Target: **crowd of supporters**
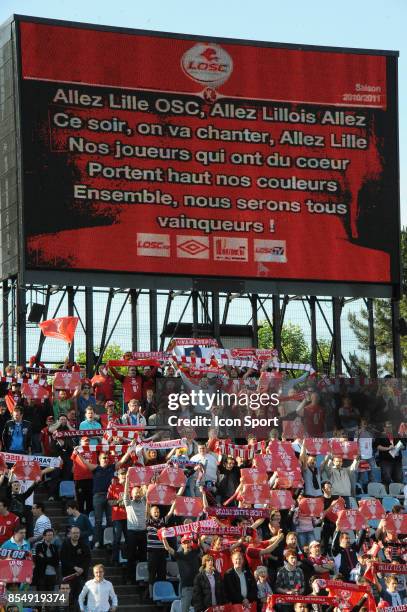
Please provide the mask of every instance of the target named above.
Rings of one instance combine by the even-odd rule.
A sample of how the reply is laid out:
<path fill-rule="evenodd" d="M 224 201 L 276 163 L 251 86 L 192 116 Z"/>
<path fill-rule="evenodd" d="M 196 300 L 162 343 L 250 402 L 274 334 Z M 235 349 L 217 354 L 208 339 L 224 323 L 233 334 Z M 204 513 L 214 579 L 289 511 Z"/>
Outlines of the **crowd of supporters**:
<path fill-rule="evenodd" d="M 32 368 L 7 366 L 0 387 L 0 545 L 8 559 L 13 551 L 23 551 L 33 562 L 32 584 L 40 591 L 64 590 L 69 592 L 72 609 L 100 612 L 117 609 L 118 600 L 101 564 L 93 566 L 94 578 L 89 580 L 93 550 L 105 547 L 104 530 L 113 527 L 109 565 L 125 565 L 128 584 L 136 583 L 137 565 L 147 563 L 149 588 L 144 597 L 152 601 L 155 583 L 168 581 L 168 560 L 176 562 L 178 584 L 175 588 L 182 612 L 201 612 L 218 605 L 238 604 L 254 610 L 370 610 L 407 605 L 407 521 L 404 516 L 405 405 L 403 392 L 393 380 L 369 381 L 363 389 L 358 381 L 322 381 L 305 374 L 296 378 L 266 362 L 259 368 L 241 368 L 237 365 L 198 369 L 195 362 L 152 364 L 103 368 L 90 380 L 73 364 L 64 364 L 63 372 L 77 374 L 80 382 L 74 388 L 66 375 L 66 389 L 55 386 L 56 377 L 31 362 Z M 47 514 L 47 505 L 35 498 L 37 491 L 46 491 L 49 500 L 70 497 L 65 504 L 68 526 L 65 534 L 58 533 Z M 173 412 L 168 409 L 169 394 L 197 390 L 216 393 L 219 401 L 208 406 L 206 396 Z M 23 478 L 21 468 L 28 456 L 39 456 L 40 472 Z M 252 409 L 249 399 L 261 390 L 280 399 Z M 243 417 L 255 414 L 261 425 L 253 430 L 242 425 Z M 204 414 L 209 419 L 204 426 L 190 426 L 193 418 Z M 72 481 L 72 497 L 64 494 L 63 485 Z M 177 426 L 169 426 L 169 415 L 177 416 Z M 272 600 L 271 595 L 292 597 Z M 26 588 L 23 582 L 10 588 Z M 370 498 L 380 502 L 365 505 Z"/>

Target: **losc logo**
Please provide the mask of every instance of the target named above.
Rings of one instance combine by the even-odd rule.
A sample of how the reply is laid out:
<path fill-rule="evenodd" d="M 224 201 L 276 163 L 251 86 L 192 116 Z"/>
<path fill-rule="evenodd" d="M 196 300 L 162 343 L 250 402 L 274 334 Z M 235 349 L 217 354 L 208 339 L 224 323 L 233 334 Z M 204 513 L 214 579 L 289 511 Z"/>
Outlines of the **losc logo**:
<path fill-rule="evenodd" d="M 170 257 L 170 236 L 166 234 L 160 234 L 138 233 L 137 236 L 137 256 L 162 257 Z"/>
<path fill-rule="evenodd" d="M 254 260 L 260 262 L 266 262 L 285 263 L 287 262 L 286 247 L 286 241 L 280 240 L 264 240 L 254 239 Z"/>
<path fill-rule="evenodd" d="M 199 237 L 193 236 L 177 235 L 177 257 L 182 258 L 205 259 L 209 259 L 209 237 Z"/>
<path fill-rule="evenodd" d="M 214 237 L 214 261 L 248 261 L 248 239 L 243 238 Z"/>
<path fill-rule="evenodd" d="M 222 84 L 231 76 L 233 69 L 233 62 L 231 56 L 217 44 L 203 43 L 197 43 L 182 56 L 181 63 L 182 68 L 186 75 L 193 80 L 201 84 L 214 87 Z"/>

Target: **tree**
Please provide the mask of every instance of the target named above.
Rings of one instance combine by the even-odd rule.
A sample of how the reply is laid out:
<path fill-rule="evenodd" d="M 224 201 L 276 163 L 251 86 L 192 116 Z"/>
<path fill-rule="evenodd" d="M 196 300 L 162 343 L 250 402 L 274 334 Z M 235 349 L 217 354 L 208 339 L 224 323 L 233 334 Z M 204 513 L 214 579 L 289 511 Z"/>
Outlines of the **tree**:
<path fill-rule="evenodd" d="M 305 339 L 303 330 L 299 325 L 291 323 L 284 324 L 281 332 L 282 350 L 285 361 L 296 363 L 311 363 L 311 348 Z M 272 328 L 267 321 L 261 321 L 258 334 L 260 348 L 273 348 L 273 335 Z M 318 366 L 318 371 L 325 372 L 329 357 L 331 343 L 327 339 L 318 340 L 319 349 L 317 354 Z"/>
<path fill-rule="evenodd" d="M 374 319 L 375 341 L 377 356 L 382 363 L 378 365 L 379 374 L 393 374 L 392 335 L 391 304 L 390 300 L 384 299 L 374 299 Z M 357 339 L 359 349 L 369 355 L 369 337 L 368 314 L 366 308 L 357 313 L 349 313 L 348 318 L 349 324 Z M 407 280 L 407 228 L 403 228 L 401 232 L 401 258 L 403 275 Z M 404 286 L 402 298 L 400 302 L 400 317 L 407 319 L 407 307 L 406 286 Z M 407 352 L 407 336 L 400 336 L 402 359 L 402 364 L 406 364 Z"/>
<path fill-rule="evenodd" d="M 106 347 L 103 357 L 102 362 L 104 363 L 109 360 L 114 360 L 121 359 L 125 351 L 116 343 L 112 343 Z M 86 355 L 85 351 L 79 351 L 77 355 L 76 362 L 80 365 L 86 365 Z M 98 356 L 100 352 L 100 347 L 98 346 L 94 348 L 94 355 Z"/>

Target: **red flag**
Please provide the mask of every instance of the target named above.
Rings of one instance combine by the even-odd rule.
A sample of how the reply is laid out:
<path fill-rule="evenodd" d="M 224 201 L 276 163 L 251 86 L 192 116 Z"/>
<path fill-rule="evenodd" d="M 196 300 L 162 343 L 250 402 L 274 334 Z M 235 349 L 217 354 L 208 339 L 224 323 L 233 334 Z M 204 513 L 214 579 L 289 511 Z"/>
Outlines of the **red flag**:
<path fill-rule="evenodd" d="M 290 439 L 303 438 L 305 433 L 305 430 L 301 418 L 296 418 L 293 420 L 282 420 L 282 430 L 283 434 L 286 439 Z"/>
<path fill-rule="evenodd" d="M 30 559 L 0 559 L 0 572 L 1 580 L 6 583 L 31 583 L 33 572 L 33 561 Z"/>
<path fill-rule="evenodd" d="M 349 530 L 359 530 L 364 528 L 365 524 L 365 519 L 360 510 L 352 509 L 344 509 L 339 512 L 337 521 L 338 529 L 342 531 Z"/>
<path fill-rule="evenodd" d="M 270 487 L 266 484 L 257 484 L 255 485 L 245 485 L 243 489 L 242 496 L 243 500 L 247 503 L 254 504 L 269 503 L 270 495 Z"/>
<path fill-rule="evenodd" d="M 293 468 L 288 470 L 277 468 L 277 475 L 278 479 L 277 484 L 279 488 L 288 488 L 286 489 L 302 487 L 303 483 L 302 472 L 298 466 L 293 466 Z"/>
<path fill-rule="evenodd" d="M 184 473 L 182 469 L 175 467 L 167 466 L 161 473 L 158 477 L 156 482 L 160 484 L 164 484 L 173 487 L 180 487 L 186 484 L 186 478 Z"/>
<path fill-rule="evenodd" d="M 337 580 L 325 580 L 325 584 L 330 596 L 337 597 L 342 603 L 342 609 L 349 611 L 355 606 L 356 606 L 364 594 L 368 594 L 367 605 L 369 612 L 376 612 L 376 604 L 371 592 L 370 586 L 363 586 Z"/>
<path fill-rule="evenodd" d="M 54 379 L 54 389 L 63 389 L 71 391 L 75 391 L 77 387 L 81 385 L 81 378 L 79 372 L 56 372 Z"/>
<path fill-rule="evenodd" d="M 154 475 L 154 471 L 152 467 L 146 466 L 136 466 L 128 468 L 129 487 L 148 485 L 152 480 Z"/>
<path fill-rule="evenodd" d="M 17 480 L 41 481 L 41 470 L 40 465 L 37 461 L 33 460 L 18 460 L 15 464 L 13 468 L 13 474 Z"/>
<path fill-rule="evenodd" d="M 386 530 L 390 531 L 397 534 L 407 534 L 407 515 L 403 514 L 395 513 L 388 513 L 385 518 L 385 526 Z"/>
<path fill-rule="evenodd" d="M 363 499 L 358 502 L 360 510 L 366 519 L 369 520 L 383 519 L 386 514 L 384 509 L 381 503 L 378 499 L 370 498 L 372 499 Z"/>
<path fill-rule="evenodd" d="M 45 385 L 22 383 L 22 394 L 25 398 L 30 399 L 38 400 L 44 402 L 49 396 L 47 389 L 43 386 Z"/>
<path fill-rule="evenodd" d="M 353 459 L 359 455 L 359 447 L 357 441 L 342 440 L 336 439 L 330 440 L 331 451 L 334 456 L 339 456 L 345 459 Z"/>
<path fill-rule="evenodd" d="M 240 473 L 243 484 L 259 484 L 267 482 L 267 473 L 265 470 L 254 468 L 243 468 Z"/>
<path fill-rule="evenodd" d="M 176 516 L 180 516 L 197 517 L 202 513 L 203 509 L 203 504 L 201 499 L 195 497 L 177 496 L 175 502 L 175 506 L 174 513 Z"/>
<path fill-rule="evenodd" d="M 299 510 L 300 514 L 304 516 L 319 517 L 323 513 L 324 509 L 324 497 L 312 497 L 310 498 L 302 498 L 299 503 Z"/>
<path fill-rule="evenodd" d="M 62 317 L 45 321 L 38 324 L 44 336 L 51 337 L 63 340 L 69 343 L 71 343 L 74 337 L 78 321 L 78 317 L 67 316 L 69 317 Z"/>
<path fill-rule="evenodd" d="M 275 468 L 272 455 L 268 454 L 264 455 L 260 454 L 254 456 L 253 460 L 253 464 L 259 471 L 266 472 L 272 472 Z"/>
<path fill-rule="evenodd" d="M 270 497 L 269 504 L 272 508 L 277 509 L 289 509 L 293 506 L 294 502 L 291 492 L 287 490 L 272 490 L 270 493 Z"/>
<path fill-rule="evenodd" d="M 345 508 L 345 502 L 343 498 L 339 497 L 336 501 L 334 501 L 326 512 L 325 516 L 326 516 L 330 521 L 335 523 L 338 517 L 338 513 Z"/>
<path fill-rule="evenodd" d="M 330 452 L 329 440 L 324 438 L 306 438 L 304 441 L 306 450 L 308 454 L 315 455 L 326 454 Z"/>
<path fill-rule="evenodd" d="M 176 492 L 175 488 L 160 484 L 156 484 L 154 485 L 149 485 L 147 492 L 147 502 L 151 504 L 166 505 L 171 505 L 174 500 Z"/>

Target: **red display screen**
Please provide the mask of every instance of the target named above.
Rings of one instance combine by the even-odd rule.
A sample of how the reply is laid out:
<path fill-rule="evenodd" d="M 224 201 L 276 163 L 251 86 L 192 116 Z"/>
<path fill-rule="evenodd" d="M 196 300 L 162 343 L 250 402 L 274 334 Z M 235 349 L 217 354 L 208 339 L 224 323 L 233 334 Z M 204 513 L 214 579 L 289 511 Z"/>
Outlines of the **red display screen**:
<path fill-rule="evenodd" d="M 398 218 L 395 97 L 395 57 L 378 54 L 290 48 L 250 43 L 135 33 L 21 21 L 20 27 L 24 192 L 24 221 L 27 268 L 147 273 L 163 275 L 390 283 L 398 281 Z"/>

